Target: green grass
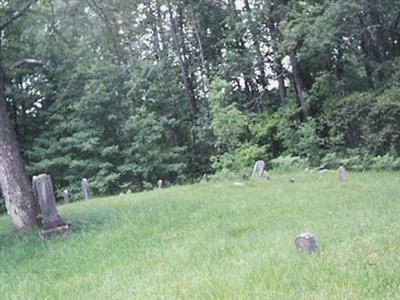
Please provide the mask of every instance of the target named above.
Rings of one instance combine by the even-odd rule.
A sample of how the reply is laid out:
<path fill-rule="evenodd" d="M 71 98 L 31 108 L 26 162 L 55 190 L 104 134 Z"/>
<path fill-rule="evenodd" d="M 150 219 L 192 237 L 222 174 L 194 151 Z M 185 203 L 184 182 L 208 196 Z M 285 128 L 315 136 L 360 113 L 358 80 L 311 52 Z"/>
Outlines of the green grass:
<path fill-rule="evenodd" d="M 400 173 L 350 173 L 348 186 L 340 186 L 335 172 L 322 174 L 314 173 L 273 174 L 270 182 L 247 182 L 245 186 L 236 186 L 232 182 L 199 184 L 137 194 L 98 199 L 60 206 L 60 213 L 65 220 L 75 224 L 75 230 L 66 236 L 49 241 L 44 240 L 36 233 L 21 235 L 13 233 L 7 216 L 0 217 L 0 299 L 248 299 L 400 299 Z M 315 233 L 321 253 L 315 256 L 297 254 L 294 244 L 295 235 L 307 231 Z M 296 177 L 296 183 L 287 182 L 290 177 Z"/>

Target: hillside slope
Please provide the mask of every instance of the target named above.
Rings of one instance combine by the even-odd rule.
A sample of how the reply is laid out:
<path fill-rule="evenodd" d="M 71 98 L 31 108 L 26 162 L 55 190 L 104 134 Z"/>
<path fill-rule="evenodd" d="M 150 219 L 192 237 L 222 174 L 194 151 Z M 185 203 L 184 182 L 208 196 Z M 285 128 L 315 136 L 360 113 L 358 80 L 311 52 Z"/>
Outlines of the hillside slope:
<path fill-rule="evenodd" d="M 340 186 L 335 172 L 322 174 L 312 173 L 273 174 L 270 182 L 246 182 L 243 187 L 232 182 L 200 184 L 101 199 L 60 206 L 60 213 L 64 219 L 75 225 L 72 233 L 52 241 L 42 240 L 37 233 L 16 236 L 12 231 L 7 216 L 0 217 L 0 299 L 157 299 L 161 298 L 198 299 L 256 299 L 396 299 L 400 292 L 400 173 L 351 173 L 348 186 Z M 297 233 L 312 231 L 318 239 L 320 254 L 316 256 L 298 255 L 292 242 Z M 296 179 L 295 184 L 288 181 L 292 176 Z"/>

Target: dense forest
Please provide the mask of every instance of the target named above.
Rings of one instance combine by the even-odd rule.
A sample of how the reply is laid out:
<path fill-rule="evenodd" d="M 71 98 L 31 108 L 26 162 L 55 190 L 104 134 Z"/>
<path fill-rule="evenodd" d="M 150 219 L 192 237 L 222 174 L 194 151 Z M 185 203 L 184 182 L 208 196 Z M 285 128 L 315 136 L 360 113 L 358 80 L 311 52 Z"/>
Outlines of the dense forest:
<path fill-rule="evenodd" d="M 0 66 L 9 66 L 10 73 L 0 73 L 6 107 L 16 132 L 21 152 L 30 175 L 44 173 L 51 174 L 58 198 L 66 187 L 75 199 L 80 198 L 79 183 L 83 177 L 88 178 L 96 194 L 105 195 L 152 188 L 159 177 L 172 183 L 201 179 L 206 174 L 244 174 L 256 159 L 275 161 L 277 165 L 294 164 L 313 167 L 322 164 L 332 168 L 344 163 L 348 168 L 363 169 L 375 166 L 400 168 L 400 0 L 394 0 L 152 0 L 83 0 L 11 1 L 0 1 L 0 25 L 20 13 L 24 15 L 1 29 Z"/>

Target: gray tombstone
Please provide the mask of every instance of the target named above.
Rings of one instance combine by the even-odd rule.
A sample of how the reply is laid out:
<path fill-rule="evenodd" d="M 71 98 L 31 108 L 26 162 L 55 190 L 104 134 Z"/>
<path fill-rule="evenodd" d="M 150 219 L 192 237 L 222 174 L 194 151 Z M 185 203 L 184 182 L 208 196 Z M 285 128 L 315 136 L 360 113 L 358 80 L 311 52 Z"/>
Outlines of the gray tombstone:
<path fill-rule="evenodd" d="M 298 251 L 299 252 L 301 253 L 316 254 L 319 252 L 317 245 L 315 236 L 311 233 L 302 233 L 297 236 L 295 240 L 295 244 Z"/>
<path fill-rule="evenodd" d="M 45 174 L 42 174 L 38 176 L 33 178 L 33 185 L 34 193 L 38 200 L 41 212 L 42 218 L 42 234 L 47 238 L 66 231 L 69 229 L 69 225 L 64 223 L 61 219 L 58 213 L 52 184 L 51 177 Z"/>
<path fill-rule="evenodd" d="M 344 166 L 340 166 L 338 169 L 338 174 L 340 183 L 345 184 L 346 184 L 348 179 L 348 175 L 346 170 Z"/>
<path fill-rule="evenodd" d="M 89 185 L 89 183 L 87 179 L 85 178 L 83 178 L 81 182 L 81 186 L 83 195 L 84 196 L 84 200 L 89 200 L 92 196 L 92 191 Z"/>
<path fill-rule="evenodd" d="M 70 202 L 70 195 L 68 191 L 69 190 L 64 190 L 63 195 L 64 200 L 65 204 L 71 203 Z"/>
<path fill-rule="evenodd" d="M 35 187 L 35 182 L 36 182 L 38 177 L 37 176 L 33 176 L 32 181 L 32 189 L 34 197 L 34 208 L 36 216 L 37 222 L 38 224 L 42 224 L 42 216 L 40 207 L 39 202 L 37 191 Z"/>
<path fill-rule="evenodd" d="M 157 187 L 158 189 L 162 189 L 163 184 L 163 180 L 161 179 L 160 178 L 157 182 Z"/>
<path fill-rule="evenodd" d="M 259 178 L 263 179 L 265 178 L 264 173 L 265 167 L 266 165 L 264 161 L 263 160 L 259 160 L 258 162 L 257 160 L 254 166 L 252 174 L 252 178 Z"/>

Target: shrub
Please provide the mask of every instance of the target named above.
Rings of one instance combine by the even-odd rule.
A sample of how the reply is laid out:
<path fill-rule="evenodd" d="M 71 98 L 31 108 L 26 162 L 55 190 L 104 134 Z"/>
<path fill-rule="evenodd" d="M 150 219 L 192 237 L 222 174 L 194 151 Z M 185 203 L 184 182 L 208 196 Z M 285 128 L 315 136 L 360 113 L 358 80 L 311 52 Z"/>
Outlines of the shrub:
<path fill-rule="evenodd" d="M 284 170 L 303 169 L 307 167 L 308 167 L 308 160 L 304 158 L 302 158 L 298 156 L 294 156 L 288 155 L 290 156 L 280 156 L 272 160 L 271 161 L 271 167 L 275 169 Z"/>
<path fill-rule="evenodd" d="M 375 170 L 400 170 L 400 158 L 396 158 L 392 156 L 389 153 L 382 156 L 377 156 L 372 159 L 373 163 L 371 167 Z"/>
<path fill-rule="evenodd" d="M 246 143 L 241 145 L 233 151 L 228 152 L 211 158 L 212 162 L 212 166 L 215 171 L 220 174 L 217 174 L 218 177 L 230 177 L 233 174 L 238 174 L 241 176 L 246 176 L 246 174 L 250 174 L 254 163 L 256 160 L 264 158 L 266 155 L 264 146 L 262 146 L 252 144 Z M 225 174 L 224 176 L 221 175 Z"/>

